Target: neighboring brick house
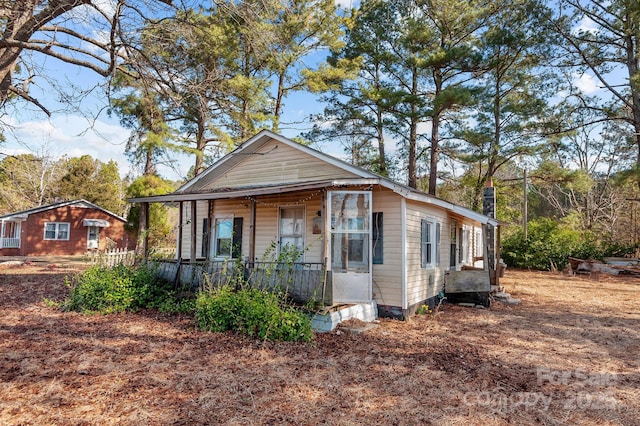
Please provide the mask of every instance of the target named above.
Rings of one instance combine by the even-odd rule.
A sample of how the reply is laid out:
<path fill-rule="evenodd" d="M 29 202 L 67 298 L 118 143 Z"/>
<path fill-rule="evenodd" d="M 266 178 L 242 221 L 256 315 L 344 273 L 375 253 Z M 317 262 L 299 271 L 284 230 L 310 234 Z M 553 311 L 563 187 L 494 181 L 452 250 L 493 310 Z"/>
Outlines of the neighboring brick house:
<path fill-rule="evenodd" d="M 92 250 L 97 250 L 131 248 L 135 246 L 135 238 L 125 230 L 125 219 L 90 202 L 82 199 L 70 201 L 60 202 L 0 216 L 0 255 L 6 256 L 77 255 Z"/>

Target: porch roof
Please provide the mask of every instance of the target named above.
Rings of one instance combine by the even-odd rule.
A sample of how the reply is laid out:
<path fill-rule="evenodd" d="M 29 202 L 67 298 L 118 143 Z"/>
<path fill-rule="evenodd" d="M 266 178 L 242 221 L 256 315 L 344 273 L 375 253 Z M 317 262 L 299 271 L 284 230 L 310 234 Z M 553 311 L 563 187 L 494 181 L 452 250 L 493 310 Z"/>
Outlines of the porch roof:
<path fill-rule="evenodd" d="M 330 187 L 372 185 L 380 184 L 380 179 L 340 179 L 338 180 L 327 180 L 296 183 L 226 188 L 222 188 L 214 190 L 187 192 L 189 193 L 180 193 L 176 192 L 171 194 L 132 198 L 127 201 L 134 203 L 149 202 L 171 202 L 220 199 L 237 198 L 262 195 L 269 195 L 326 188 Z"/>
<path fill-rule="evenodd" d="M 26 221 L 28 217 L 28 215 L 18 213 L 16 214 L 7 215 L 0 217 L 0 221 L 5 222 L 19 222 Z"/>
<path fill-rule="evenodd" d="M 83 226 L 87 226 L 87 227 L 91 226 L 96 227 L 109 227 L 110 223 L 106 220 L 102 219 L 83 219 Z"/>
<path fill-rule="evenodd" d="M 484 224 L 498 225 L 498 221 L 474 211 L 429 195 L 404 185 L 398 184 L 381 177 L 375 178 L 363 178 L 328 180 L 297 183 L 231 188 L 222 188 L 214 190 L 186 192 L 135 198 L 127 200 L 133 203 L 150 203 L 157 202 L 168 203 L 189 201 L 240 198 L 263 195 L 270 195 L 308 190 L 315 190 L 324 188 L 379 185 L 391 190 L 404 198 L 432 205 L 478 222 Z"/>

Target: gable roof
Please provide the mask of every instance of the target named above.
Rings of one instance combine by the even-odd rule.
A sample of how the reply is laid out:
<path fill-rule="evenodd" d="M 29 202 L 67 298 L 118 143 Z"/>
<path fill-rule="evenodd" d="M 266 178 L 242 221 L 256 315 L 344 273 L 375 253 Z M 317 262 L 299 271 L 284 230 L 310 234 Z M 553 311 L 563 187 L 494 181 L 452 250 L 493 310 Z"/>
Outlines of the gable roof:
<path fill-rule="evenodd" d="M 186 183 L 173 193 L 165 195 L 133 198 L 129 202 L 164 202 L 187 201 L 248 196 L 286 192 L 330 186 L 351 185 L 381 185 L 408 199 L 431 204 L 484 224 L 489 223 L 497 225 L 498 221 L 474 211 L 454 204 L 405 185 L 393 181 L 347 162 L 291 140 L 283 136 L 267 130 L 262 130 L 237 148 L 210 166 L 203 172 Z M 286 182 L 279 184 L 269 184 L 227 188 L 218 188 L 208 191 L 205 184 L 225 175 L 252 155 L 264 155 L 259 150 L 271 141 L 275 141 L 337 168 L 347 173 L 349 178 L 328 179 L 292 182 Z"/>
<path fill-rule="evenodd" d="M 283 136 L 267 130 L 263 130 L 209 167 L 200 174 L 183 185 L 174 193 L 190 193 L 202 190 L 206 183 L 225 175 L 250 158 L 262 157 L 272 153 L 278 156 L 282 148 L 278 149 L 280 144 L 297 152 L 301 152 L 318 161 L 331 166 L 341 172 L 342 177 L 357 178 L 378 178 L 379 176 L 368 171 L 299 143 L 293 141 Z M 271 142 L 271 147 L 267 152 L 260 151 Z"/>
<path fill-rule="evenodd" d="M 29 215 L 39 213 L 45 211 L 57 209 L 63 207 L 72 206 L 97 209 L 121 221 L 126 222 L 126 219 L 107 210 L 95 204 L 82 199 L 75 200 L 58 202 L 46 205 L 40 206 L 25 210 L 2 215 L 0 215 L 0 220 L 26 220 Z"/>

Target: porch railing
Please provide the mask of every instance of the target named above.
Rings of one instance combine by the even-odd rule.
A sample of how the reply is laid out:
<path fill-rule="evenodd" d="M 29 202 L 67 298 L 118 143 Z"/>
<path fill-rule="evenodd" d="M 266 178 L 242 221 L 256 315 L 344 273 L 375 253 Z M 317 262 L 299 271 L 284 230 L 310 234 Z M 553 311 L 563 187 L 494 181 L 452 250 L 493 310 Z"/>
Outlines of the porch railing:
<path fill-rule="evenodd" d="M 0 242 L 1 247 L 0 248 L 20 248 L 20 238 L 11 238 L 3 237 L 1 238 L 0 239 L 1 244 Z"/>
<path fill-rule="evenodd" d="M 242 262 L 226 261 L 203 261 L 195 263 L 166 260 L 149 260 L 158 267 L 159 276 L 176 284 L 187 285 L 197 289 L 214 288 L 225 284 L 240 285 L 246 285 L 271 291 L 280 290 L 285 291 L 292 299 L 302 303 L 312 302 L 330 305 L 332 300 L 331 272 L 327 271 L 322 263 L 297 262 L 292 264 L 273 262 L 246 261 Z"/>

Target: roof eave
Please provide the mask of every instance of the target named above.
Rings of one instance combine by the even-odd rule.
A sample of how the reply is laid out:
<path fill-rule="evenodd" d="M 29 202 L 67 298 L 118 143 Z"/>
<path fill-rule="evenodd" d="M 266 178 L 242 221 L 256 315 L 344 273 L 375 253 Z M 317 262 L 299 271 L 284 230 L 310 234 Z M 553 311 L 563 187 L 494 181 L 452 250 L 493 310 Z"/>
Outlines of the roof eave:
<path fill-rule="evenodd" d="M 251 188 L 215 190 L 209 192 L 181 193 L 175 193 L 163 195 L 132 198 L 127 201 L 131 203 L 175 202 L 219 199 L 230 198 L 238 198 L 265 195 L 271 195 L 283 193 L 317 189 L 332 187 L 373 185 L 382 183 L 379 178 L 359 178 L 357 179 L 342 179 L 299 183 L 284 185 Z"/>

